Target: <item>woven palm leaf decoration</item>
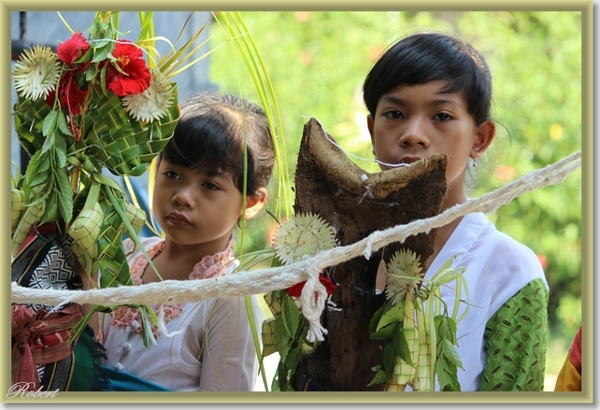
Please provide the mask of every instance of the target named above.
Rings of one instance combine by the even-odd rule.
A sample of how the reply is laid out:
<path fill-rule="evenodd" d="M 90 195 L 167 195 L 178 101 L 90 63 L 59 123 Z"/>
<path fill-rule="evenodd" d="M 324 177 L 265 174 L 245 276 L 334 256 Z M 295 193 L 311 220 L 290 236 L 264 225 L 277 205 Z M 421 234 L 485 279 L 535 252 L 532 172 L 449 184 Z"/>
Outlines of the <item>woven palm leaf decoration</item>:
<path fill-rule="evenodd" d="M 125 110 L 119 97 L 115 95 L 103 95 L 95 90 L 97 103 L 95 109 L 84 118 L 84 126 L 89 130 L 84 139 L 88 153 L 114 174 L 138 176 L 146 171 L 151 162 L 164 147 L 173 134 L 179 115 L 179 109 L 177 104 L 173 104 L 165 113 L 164 117 L 159 121 L 147 123 L 136 121 L 129 121 L 130 116 Z M 173 95 L 177 95 L 177 84 L 172 84 Z"/>
<path fill-rule="evenodd" d="M 45 47 L 37 46 L 25 51 L 15 65 L 13 79 L 17 94 L 13 115 L 18 141 L 31 157 L 25 173 L 14 182 L 11 203 L 11 225 L 12 255 L 13 261 L 22 249 L 29 234 L 39 226 L 54 225 L 59 233 L 70 239 L 73 254 L 83 269 L 91 275 L 100 272 L 100 288 L 133 285 L 122 242 L 125 235 L 139 243 L 138 235 L 146 220 L 145 212 L 129 202 L 122 188 L 116 181 L 104 174 L 104 169 L 117 176 L 138 176 L 144 173 L 172 136 L 180 115 L 177 84 L 168 78 L 177 73 L 175 61 L 185 61 L 188 57 L 185 52 L 193 53 L 198 49 L 191 46 L 204 27 L 194 34 L 191 40 L 177 51 L 173 50 L 161 59 L 145 57 L 156 54 L 154 40 L 147 35 L 136 42 L 122 38 L 118 28 L 118 12 L 97 12 L 86 37 L 82 32 L 71 30 L 73 36 L 59 45 L 56 53 Z M 141 33 L 153 33 L 148 27 L 152 13 L 140 13 Z M 141 306 L 142 320 L 150 320 L 144 313 L 149 311 Z M 103 311 L 112 311 L 112 307 L 96 307 Z M 76 328 L 79 333 L 84 327 L 80 324 Z"/>

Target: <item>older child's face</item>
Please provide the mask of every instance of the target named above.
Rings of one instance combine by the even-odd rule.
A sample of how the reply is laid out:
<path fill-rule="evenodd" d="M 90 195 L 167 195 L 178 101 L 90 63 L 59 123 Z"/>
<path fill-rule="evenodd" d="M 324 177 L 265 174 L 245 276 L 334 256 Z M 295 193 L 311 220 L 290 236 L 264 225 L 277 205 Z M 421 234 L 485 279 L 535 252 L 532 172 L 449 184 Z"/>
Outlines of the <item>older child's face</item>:
<path fill-rule="evenodd" d="M 447 179 L 449 184 L 448 201 L 455 203 L 464 202 L 463 184 L 465 172 L 469 157 L 477 157 L 482 154 L 493 138 L 494 125 L 486 121 L 486 125 L 476 126 L 473 119 L 467 110 L 466 102 L 461 93 L 441 93 L 446 83 L 442 81 L 436 81 L 420 85 L 410 86 L 402 85 L 383 95 L 379 100 L 374 118 L 368 116 L 368 128 L 371 135 L 374 155 L 380 161 L 388 164 L 411 163 L 423 158 L 442 153 L 448 155 Z M 383 169 L 390 169 L 388 165 L 379 165 Z"/>
<path fill-rule="evenodd" d="M 164 232 L 167 239 L 182 245 L 192 245 L 201 246 L 203 251 L 207 254 L 211 254 L 221 251 L 225 248 L 235 226 L 242 213 L 242 195 L 234 184 L 232 173 L 226 173 L 215 176 L 209 176 L 192 169 L 173 164 L 163 159 L 159 163 L 154 186 L 153 205 L 157 220 Z"/>

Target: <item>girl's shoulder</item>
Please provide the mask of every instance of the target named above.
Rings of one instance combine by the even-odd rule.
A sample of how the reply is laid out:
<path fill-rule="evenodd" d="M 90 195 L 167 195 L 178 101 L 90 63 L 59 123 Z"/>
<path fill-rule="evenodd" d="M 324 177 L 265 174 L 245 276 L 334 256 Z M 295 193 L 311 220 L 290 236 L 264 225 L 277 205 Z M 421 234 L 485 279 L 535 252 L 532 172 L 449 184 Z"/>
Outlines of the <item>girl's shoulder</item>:
<path fill-rule="evenodd" d="M 135 254 L 141 253 L 141 248 L 130 238 L 126 238 L 123 242 L 123 248 L 128 259 Z M 143 248 L 147 249 L 159 242 L 163 241 L 164 239 L 160 237 L 156 236 L 149 237 L 139 237 L 140 243 Z"/>

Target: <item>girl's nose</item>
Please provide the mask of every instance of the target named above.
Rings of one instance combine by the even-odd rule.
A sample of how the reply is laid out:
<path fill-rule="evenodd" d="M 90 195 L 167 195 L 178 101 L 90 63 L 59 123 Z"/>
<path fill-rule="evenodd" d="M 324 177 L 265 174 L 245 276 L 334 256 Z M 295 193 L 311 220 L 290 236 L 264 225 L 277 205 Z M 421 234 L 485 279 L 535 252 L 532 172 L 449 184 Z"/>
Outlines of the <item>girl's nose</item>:
<path fill-rule="evenodd" d="M 414 118 L 409 121 L 408 122 L 401 135 L 399 140 L 399 144 L 404 147 L 408 147 L 417 145 L 421 145 L 426 148 L 429 144 L 429 141 L 427 137 L 426 120 L 419 118 Z"/>
<path fill-rule="evenodd" d="M 195 188 L 188 186 L 183 186 L 178 188 L 172 196 L 171 200 L 173 204 L 178 205 L 184 207 L 192 208 L 194 204 L 194 200 L 193 191 Z"/>

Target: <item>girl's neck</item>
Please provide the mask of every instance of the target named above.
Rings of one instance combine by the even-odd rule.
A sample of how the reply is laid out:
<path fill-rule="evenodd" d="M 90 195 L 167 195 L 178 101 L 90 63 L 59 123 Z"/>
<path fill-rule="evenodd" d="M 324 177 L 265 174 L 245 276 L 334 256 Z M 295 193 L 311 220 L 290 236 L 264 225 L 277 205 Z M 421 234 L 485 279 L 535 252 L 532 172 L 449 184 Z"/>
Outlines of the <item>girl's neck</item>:
<path fill-rule="evenodd" d="M 152 260 L 154 264 L 164 280 L 186 280 L 194 267 L 197 263 L 207 256 L 211 256 L 219 252 L 225 251 L 229 243 L 228 239 L 223 245 L 219 244 L 201 245 L 181 245 L 165 239 L 163 250 Z M 150 265 L 145 270 L 143 278 L 143 283 L 155 282 L 160 280 Z"/>

